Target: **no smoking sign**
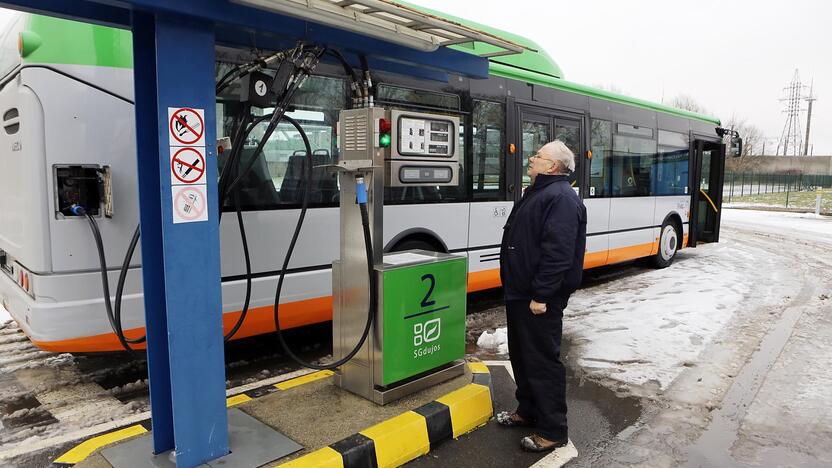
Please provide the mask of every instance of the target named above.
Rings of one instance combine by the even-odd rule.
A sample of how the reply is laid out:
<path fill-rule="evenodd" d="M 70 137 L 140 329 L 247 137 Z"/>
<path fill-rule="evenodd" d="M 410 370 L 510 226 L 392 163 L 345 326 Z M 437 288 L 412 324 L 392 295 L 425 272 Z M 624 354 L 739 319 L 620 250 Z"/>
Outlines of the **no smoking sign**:
<path fill-rule="evenodd" d="M 206 161 L 203 147 L 170 147 L 171 173 L 171 184 L 176 185 L 201 184 L 205 184 L 206 165 Z"/>

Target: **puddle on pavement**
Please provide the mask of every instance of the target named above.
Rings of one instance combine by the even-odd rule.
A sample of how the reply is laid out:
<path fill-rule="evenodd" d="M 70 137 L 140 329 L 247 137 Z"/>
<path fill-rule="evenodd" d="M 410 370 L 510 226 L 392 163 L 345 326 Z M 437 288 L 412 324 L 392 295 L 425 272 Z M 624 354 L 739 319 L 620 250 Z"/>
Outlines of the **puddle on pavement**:
<path fill-rule="evenodd" d="M 567 373 L 567 398 L 569 407 L 570 435 L 581 456 L 570 465 L 587 463 L 591 464 L 593 453 L 603 449 L 604 445 L 622 431 L 634 424 L 642 414 L 641 401 L 636 397 L 621 397 L 611 390 L 592 381 L 581 378 L 569 362 L 571 343 L 565 338 L 562 345 L 562 356 L 566 357 L 565 361 Z M 473 342 L 466 345 L 466 353 L 484 361 L 508 361 L 508 356 L 491 353 L 478 347 Z"/>

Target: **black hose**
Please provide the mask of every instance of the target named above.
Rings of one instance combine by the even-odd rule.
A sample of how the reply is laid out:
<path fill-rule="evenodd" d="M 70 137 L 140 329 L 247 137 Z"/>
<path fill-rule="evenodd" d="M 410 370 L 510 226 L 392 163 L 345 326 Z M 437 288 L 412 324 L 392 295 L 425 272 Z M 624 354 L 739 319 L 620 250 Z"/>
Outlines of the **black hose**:
<path fill-rule="evenodd" d="M 237 332 L 241 327 L 247 315 L 249 309 L 250 303 L 252 284 L 251 263 L 249 250 L 239 198 L 239 189 L 233 193 L 239 229 L 240 231 L 246 267 L 246 291 L 244 303 L 240 316 L 234 326 L 224 337 L 225 342 L 229 341 Z"/>
<path fill-rule="evenodd" d="M 132 258 L 140 237 L 140 225 L 137 226 L 127 250 L 120 272 L 116 290 L 114 309 L 115 323 L 116 327 L 114 331 L 119 337 L 128 343 L 135 344 L 146 342 L 146 335 L 139 338 L 131 339 L 124 336 L 121 318 L 121 309 L 124 287 Z"/>
<path fill-rule="evenodd" d="M 134 352 L 123 334 L 123 332 L 119 333 L 120 325 L 116 323 L 115 317 L 111 300 L 107 267 L 102 237 L 96 221 L 90 214 L 84 210 L 78 214 L 85 215 L 89 222 L 90 228 L 93 234 L 98 254 L 101 271 L 103 294 L 104 292 L 104 304 L 109 322 L 123 348 L 130 352 Z"/>
<path fill-rule="evenodd" d="M 292 122 L 292 119 L 284 116 L 286 107 L 282 107 L 271 115 L 271 120 L 263 136 L 246 166 L 237 176 L 226 189 L 228 193 L 234 190 L 238 185 L 251 170 L 254 166 L 257 159 L 262 152 L 267 142 L 277 127 L 279 122 L 283 117 Z"/>
<path fill-rule="evenodd" d="M 279 314 L 280 298 L 285 277 L 307 210 L 312 176 L 312 166 L 313 158 L 310 144 L 307 135 L 295 122 L 296 128 L 298 128 L 305 145 L 307 157 L 307 175 L 304 187 L 303 201 L 300 214 L 281 269 L 275 294 L 274 305 L 274 319 L 278 340 L 286 353 L 299 364 L 305 367 L 317 370 L 330 370 L 344 365 L 358 353 L 368 337 L 374 318 L 377 305 L 377 284 L 375 279 L 373 254 L 369 223 L 369 216 L 366 203 L 359 204 L 361 214 L 367 260 L 370 302 L 366 324 L 358 344 L 346 356 L 339 360 L 325 365 L 316 364 L 307 362 L 298 356 L 290 349 L 283 336 L 280 326 Z M 291 118 L 285 117 L 290 121 L 294 122 Z"/>

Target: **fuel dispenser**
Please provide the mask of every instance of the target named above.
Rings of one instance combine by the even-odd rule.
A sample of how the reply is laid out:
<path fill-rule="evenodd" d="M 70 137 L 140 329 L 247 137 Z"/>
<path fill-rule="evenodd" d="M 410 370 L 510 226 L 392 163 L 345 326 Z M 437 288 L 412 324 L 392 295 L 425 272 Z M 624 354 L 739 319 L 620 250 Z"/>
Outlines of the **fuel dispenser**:
<path fill-rule="evenodd" d="M 333 263 L 333 355 L 338 361 L 359 342 L 369 310 L 372 315 L 372 327 L 365 342 L 354 357 L 336 371 L 335 381 L 340 387 L 382 405 L 463 373 L 467 290 L 467 259 L 462 256 L 416 250 L 383 254 L 383 195 L 385 185 L 397 187 L 439 186 L 456 185 L 459 175 L 459 118 L 371 107 L 341 111 L 338 130 L 340 157 L 338 165 L 340 191 L 340 258 Z M 364 240 L 355 234 L 362 229 L 358 202 L 364 195 L 356 192 L 356 179 L 363 179 L 371 233 L 374 271 L 368 276 Z"/>

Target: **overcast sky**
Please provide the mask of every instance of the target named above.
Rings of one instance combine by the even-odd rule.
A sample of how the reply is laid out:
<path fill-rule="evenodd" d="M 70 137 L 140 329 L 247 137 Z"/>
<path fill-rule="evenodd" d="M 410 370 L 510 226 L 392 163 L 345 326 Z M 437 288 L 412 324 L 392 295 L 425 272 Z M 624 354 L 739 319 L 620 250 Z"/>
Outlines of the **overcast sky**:
<path fill-rule="evenodd" d="M 569 80 L 584 84 L 612 87 L 632 96 L 658 102 L 667 101 L 680 94 L 687 94 L 711 113 L 726 122 L 735 116 L 759 127 L 767 138 L 766 153 L 773 153 L 785 125 L 784 103 L 779 101 L 797 68 L 804 83 L 814 82 L 815 101 L 812 118 L 811 141 L 815 155 L 832 153 L 832 3 L 824 0 L 719 0 L 676 1 L 660 0 L 583 0 L 579 1 L 527 0 L 409 0 L 414 3 L 525 36 L 535 41 L 553 57 Z M 801 115 L 801 133 L 805 134 L 806 116 Z M 0 12 L 0 21 L 4 22 L 5 12 Z"/>
<path fill-rule="evenodd" d="M 734 115 L 759 127 L 768 139 L 765 152 L 773 154 L 785 124 L 784 103 L 779 101 L 798 68 L 803 82 L 808 85 L 813 77 L 815 96 L 810 140 L 816 155 L 832 155 L 832 2 L 821 0 L 720 0 L 675 1 L 661 0 L 584 0 L 578 1 L 506 0 L 410 0 L 414 3 L 528 37 L 545 49 L 560 66 L 568 80 L 590 85 L 614 86 L 626 94 L 656 102 L 668 101 L 679 94 L 687 94 L 725 123 Z M 801 134 L 805 135 L 806 116 L 801 114 Z"/>

